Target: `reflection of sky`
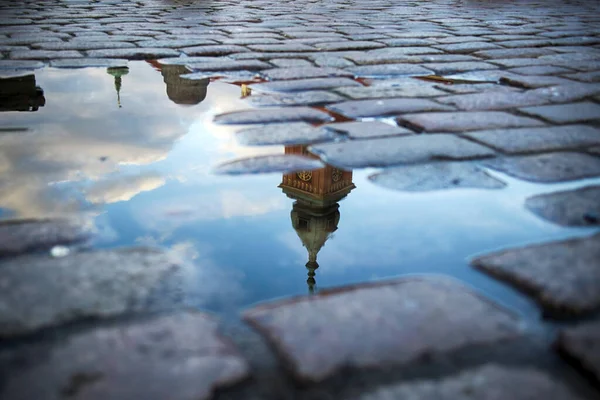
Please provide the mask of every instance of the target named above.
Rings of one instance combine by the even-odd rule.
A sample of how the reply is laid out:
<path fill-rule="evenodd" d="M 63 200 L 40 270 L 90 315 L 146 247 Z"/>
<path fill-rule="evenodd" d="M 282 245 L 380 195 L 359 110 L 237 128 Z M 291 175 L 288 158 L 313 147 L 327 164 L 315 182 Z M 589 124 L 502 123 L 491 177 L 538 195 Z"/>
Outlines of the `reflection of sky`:
<path fill-rule="evenodd" d="M 283 147 L 245 148 L 236 144 L 232 128 L 212 125 L 213 114 L 241 108 L 239 87 L 211 82 L 206 99 L 196 106 L 178 106 L 167 99 L 162 75 L 143 62 L 132 62 L 129 74 L 122 78 L 121 109 L 117 107 L 113 78 L 103 69 L 37 71 L 37 82 L 44 90 L 47 104 L 36 113 L 3 113 L 1 125 L 30 127 L 28 132 L 0 133 L 0 219 L 10 214 L 25 217 L 90 210 L 103 230 L 97 246 L 106 247 L 143 244 L 165 246 L 190 262 L 185 269 L 187 302 L 214 310 L 231 311 L 251 303 L 285 295 L 306 293 L 306 251 L 292 227 L 290 216 L 292 201 L 277 188 L 282 176 L 274 174 L 232 177 L 211 175 L 211 166 L 229 159 L 266 153 L 283 153 Z M 319 253 L 316 287 L 321 288 L 412 273 L 440 273 L 454 275 L 524 313 L 534 315 L 535 308 L 523 297 L 468 267 L 467 258 L 477 253 L 525 243 L 543 241 L 590 232 L 583 229 L 563 229 L 543 221 L 523 209 L 524 199 L 531 194 L 574 186 L 570 184 L 544 186 L 527 184 L 501 176 L 510 186 L 502 190 L 459 190 L 408 194 L 380 188 L 365 178 L 373 171 L 354 171 L 355 190 L 340 203 L 340 226 Z"/>

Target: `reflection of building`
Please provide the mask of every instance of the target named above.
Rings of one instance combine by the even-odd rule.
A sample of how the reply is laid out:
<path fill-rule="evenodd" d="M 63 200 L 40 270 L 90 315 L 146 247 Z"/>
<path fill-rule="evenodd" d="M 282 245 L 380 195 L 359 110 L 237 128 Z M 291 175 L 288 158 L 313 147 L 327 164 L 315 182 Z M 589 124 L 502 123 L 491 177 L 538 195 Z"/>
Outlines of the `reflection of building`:
<path fill-rule="evenodd" d="M 192 80 L 181 78 L 181 75 L 189 73 L 189 70 L 183 65 L 175 65 L 161 64 L 155 61 L 149 61 L 156 69 L 160 70 L 166 85 L 166 91 L 170 100 L 179 105 L 193 105 L 198 104 L 206 98 L 209 79 Z"/>
<path fill-rule="evenodd" d="M 355 187 L 352 181 L 352 172 L 340 170 L 327 164 L 327 167 L 312 171 L 305 171 L 283 175 L 282 182 L 279 186 L 288 197 L 296 200 L 293 205 L 291 215 L 292 225 L 308 252 L 308 261 L 306 265 L 308 272 L 307 283 L 311 294 L 314 290 L 315 282 L 315 271 L 319 266 L 317 262 L 317 254 L 338 226 L 340 215 L 338 202 L 349 194 Z M 298 146 L 286 146 L 285 154 L 300 154 L 317 158 L 306 151 L 306 146 L 296 145 Z"/>
<path fill-rule="evenodd" d="M 45 103 L 44 91 L 36 85 L 35 75 L 31 74 L 29 75 L 0 79 L 0 111 L 37 111 L 39 107 L 43 107 Z"/>

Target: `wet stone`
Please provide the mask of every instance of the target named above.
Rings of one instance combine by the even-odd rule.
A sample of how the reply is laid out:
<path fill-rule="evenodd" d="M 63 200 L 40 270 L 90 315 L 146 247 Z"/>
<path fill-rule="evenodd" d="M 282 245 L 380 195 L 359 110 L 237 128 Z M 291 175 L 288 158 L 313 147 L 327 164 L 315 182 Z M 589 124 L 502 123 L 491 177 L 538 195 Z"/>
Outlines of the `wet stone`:
<path fill-rule="evenodd" d="M 486 129 L 537 126 L 545 125 L 541 122 L 531 118 L 515 116 L 510 113 L 489 111 L 491 112 L 459 112 L 431 113 L 411 114 L 400 117 L 401 123 L 415 128 L 422 131 L 431 132 L 461 132 Z"/>
<path fill-rule="evenodd" d="M 156 400 L 169 398 L 175 400 L 208 399 L 216 388 L 237 383 L 248 376 L 249 368 L 246 362 L 232 345 L 217 334 L 218 322 L 211 317 L 198 312 L 188 312 L 167 316 L 162 316 L 117 326 L 96 328 L 90 331 L 74 334 L 48 348 L 42 358 L 27 354 L 19 355 L 28 361 L 25 367 L 10 367 L 11 373 L 4 376 L 4 383 L 0 395 L 6 399 L 113 399 L 117 400 L 140 399 Z"/>
<path fill-rule="evenodd" d="M 213 40 L 207 38 L 197 39 L 189 38 L 191 39 L 164 39 L 158 40 L 154 39 L 150 40 L 146 40 L 137 42 L 137 45 L 142 48 L 177 48 L 198 46 L 207 45 L 214 45 L 218 43 Z"/>
<path fill-rule="evenodd" d="M 307 90 L 314 90 L 334 88 L 354 86 L 362 86 L 360 83 L 348 78 L 316 78 L 312 79 L 305 79 L 284 81 L 268 82 L 250 85 L 252 90 L 268 92 L 293 92 Z"/>
<path fill-rule="evenodd" d="M 462 110 L 470 111 L 475 110 L 498 110 L 507 109 L 525 106 L 540 105 L 550 103 L 550 99 L 546 96 L 534 93 L 534 91 L 524 92 L 509 91 L 503 90 L 494 90 L 476 93 L 453 95 L 437 99 L 442 103 L 455 106 Z"/>
<path fill-rule="evenodd" d="M 32 45 L 32 47 L 43 50 L 81 50 L 104 49 L 136 48 L 136 45 L 130 42 L 119 42 L 110 40 L 102 41 L 89 41 L 77 40 L 79 41 L 63 42 L 43 42 Z"/>
<path fill-rule="evenodd" d="M 574 327 L 564 329 L 560 333 L 556 343 L 556 346 L 560 353 L 585 373 L 591 375 L 600 383 L 600 321 L 592 322 L 582 323 Z"/>
<path fill-rule="evenodd" d="M 509 157 L 501 157 L 483 162 L 485 166 L 505 173 L 512 176 L 529 181 L 545 183 L 562 182 L 580 179 L 600 176 L 600 158 L 581 153 L 571 152 L 554 152 L 536 155 Z"/>
<path fill-rule="evenodd" d="M 77 51 L 71 50 L 58 51 L 44 50 L 26 50 L 22 51 L 14 51 L 10 53 L 10 58 L 14 60 L 44 60 L 64 58 L 79 58 L 83 57 L 81 53 Z"/>
<path fill-rule="evenodd" d="M 406 76 L 429 75 L 433 73 L 430 69 L 426 69 L 418 65 L 406 64 L 384 64 L 380 65 L 365 65 L 347 68 L 346 70 L 356 76 L 365 77 L 392 76 Z"/>
<path fill-rule="evenodd" d="M 267 52 L 312 52 L 316 50 L 315 48 L 304 44 L 299 43 L 295 43 L 289 44 L 281 43 L 283 44 L 260 44 L 250 45 L 247 47 L 254 51 Z"/>
<path fill-rule="evenodd" d="M 539 399 L 550 400 L 584 400 L 571 392 L 568 387 L 555 379 L 536 369 L 519 367 L 505 367 L 493 364 L 487 364 L 475 369 L 471 369 L 443 379 L 412 382 L 382 387 L 371 393 L 361 396 L 358 400 L 391 400 L 395 399 L 428 400 L 495 400 L 500 399 L 523 400 Z"/>
<path fill-rule="evenodd" d="M 584 125 L 567 125 L 560 126 L 536 128 L 504 129 L 490 130 L 464 133 L 465 136 L 505 153 L 512 154 L 542 152 L 560 150 L 572 150 L 583 149 L 590 146 L 600 145 L 600 129 Z"/>
<path fill-rule="evenodd" d="M 519 109 L 522 113 L 560 124 L 587 121 L 600 120 L 600 105 L 590 102 L 582 102 L 576 103 L 523 108 Z"/>
<path fill-rule="evenodd" d="M 296 123 L 272 124 L 259 126 L 245 129 L 236 132 L 236 137 L 239 142 L 244 145 L 277 145 L 300 144 L 308 144 L 318 142 L 334 140 L 338 136 L 333 132 L 313 127 L 312 125 L 302 122 Z"/>
<path fill-rule="evenodd" d="M 318 155 L 326 162 L 339 167 L 348 169 L 372 166 L 386 166 L 410 164 L 441 160 L 465 160 L 489 157 L 495 155 L 492 150 L 467 140 L 448 134 L 434 134 L 430 135 L 415 135 L 364 140 L 356 140 L 344 142 L 319 144 L 311 146 L 310 151 Z"/>
<path fill-rule="evenodd" d="M 352 74 L 341 69 L 333 68 L 309 67 L 298 67 L 296 68 L 279 68 L 262 71 L 261 75 L 268 80 L 289 80 L 313 78 L 338 77 L 352 77 Z"/>
<path fill-rule="evenodd" d="M 9 70 L 23 69 L 30 70 L 42 68 L 44 67 L 44 63 L 40 61 L 26 60 L 0 60 L 0 69 L 11 69 Z"/>
<path fill-rule="evenodd" d="M 572 72 L 572 70 L 563 67 L 559 67 L 550 65 L 538 65 L 540 66 L 521 67 L 510 69 L 509 72 L 514 73 L 525 75 L 551 75 L 567 73 Z"/>
<path fill-rule="evenodd" d="M 56 68 L 74 68 L 97 67 L 127 67 L 128 63 L 127 60 L 121 59 L 113 59 L 91 58 L 81 58 L 77 59 L 68 59 L 54 60 L 50 61 L 50 66 Z"/>
<path fill-rule="evenodd" d="M 501 49 L 485 50 L 474 53 L 476 56 L 489 59 L 521 58 L 532 57 L 536 57 L 556 54 L 553 51 L 542 48 L 528 48 L 514 49 Z"/>
<path fill-rule="evenodd" d="M 600 226 L 600 186 L 590 186 L 578 189 L 539 195 L 528 198 L 525 204 L 528 209 L 537 215 L 556 224 L 567 226 Z"/>
<path fill-rule="evenodd" d="M 405 279 L 394 281 L 321 292 L 316 296 L 302 297 L 254 307 L 244 313 L 244 318 L 268 338 L 297 379 L 308 381 L 320 381 L 346 368 L 383 368 L 395 364 L 408 364 L 425 355 L 440 355 L 478 345 L 491 344 L 512 339 L 520 334 L 518 320 L 511 314 L 475 294 L 459 283 L 444 279 Z"/>
<path fill-rule="evenodd" d="M 288 67 L 292 68 L 303 67 L 311 67 L 314 65 L 310 61 L 303 59 L 289 59 L 283 58 L 281 59 L 276 58 L 272 59 L 269 59 L 269 63 L 270 63 L 279 68 L 284 68 Z"/>
<path fill-rule="evenodd" d="M 286 173 L 323 168 L 324 164 L 320 160 L 297 155 L 292 155 L 279 154 L 275 155 L 268 155 L 236 160 L 221 164 L 216 167 L 213 172 L 217 174 L 237 175 L 244 174 L 271 173 Z"/>
<path fill-rule="evenodd" d="M 592 236 L 561 241 L 551 242 L 497 252 L 475 258 L 471 263 L 474 267 L 511 284 L 533 296 L 546 311 L 560 315 L 570 314 L 579 315 L 597 309 L 600 305 L 600 233 Z"/>
<path fill-rule="evenodd" d="M 564 85 L 568 85 L 574 83 L 574 82 L 567 79 L 555 76 L 542 76 L 536 75 L 532 76 L 508 75 L 509 74 L 500 78 L 500 83 L 522 88 L 532 89 L 553 86 Z"/>
<path fill-rule="evenodd" d="M 54 326 L 82 319 L 111 317 L 144 309 L 151 293 L 169 273 L 178 267 L 167 255 L 158 251 L 146 249 L 125 249 L 123 250 L 102 250 L 90 252 L 76 253 L 62 257 L 38 256 L 30 255 L 7 259 L 0 263 L 0 268 L 2 272 L 0 304 L 0 337 L 14 336 L 30 333 L 45 327 Z"/>
<path fill-rule="evenodd" d="M 459 73 L 467 71 L 489 70 L 493 69 L 497 69 L 497 66 L 488 63 L 482 62 L 449 62 L 447 63 L 429 63 L 423 64 L 424 67 L 433 71 L 439 75 L 443 75 Z"/>
<path fill-rule="evenodd" d="M 96 58 L 111 58 L 134 59 L 152 59 L 164 57 L 177 57 L 180 53 L 176 50 L 165 48 L 137 48 L 133 49 L 109 49 L 91 50 L 86 52 L 89 57 Z"/>
<path fill-rule="evenodd" d="M 272 68 L 271 64 L 256 60 L 218 60 L 220 61 L 196 62 L 186 64 L 187 67 L 195 71 L 218 71 L 241 70 L 258 70 Z"/>
<path fill-rule="evenodd" d="M 385 86 L 351 87 L 341 88 L 335 90 L 336 92 L 353 99 L 389 98 L 398 97 L 432 97 L 446 94 L 444 92 L 431 86 L 430 86 L 413 83 L 387 87 Z"/>
<path fill-rule="evenodd" d="M 285 93 L 254 95 L 249 97 L 248 100 L 253 106 L 289 106 L 312 105 L 319 105 L 337 102 L 346 100 L 347 99 L 337 94 L 325 91 L 304 91 L 306 92 L 289 93 Z"/>
<path fill-rule="evenodd" d="M 393 99 L 363 100 L 347 101 L 326 107 L 330 110 L 343 115 L 349 118 L 355 118 L 379 116 L 396 115 L 413 112 L 454 110 L 451 107 L 439 104 L 430 100 L 424 99 L 400 98 Z"/>
<path fill-rule="evenodd" d="M 379 137 L 396 136 L 400 136 L 413 134 L 413 132 L 405 128 L 379 121 L 365 121 L 361 122 L 350 122 L 334 123 L 321 126 L 322 129 L 338 133 L 349 137 L 353 139 L 363 139 Z"/>
<path fill-rule="evenodd" d="M 386 47 L 386 45 L 381 43 L 370 41 L 365 41 L 352 40 L 348 41 L 331 42 L 321 43 L 317 43 L 313 46 L 322 51 L 329 51 L 352 50 L 359 50 L 374 49 L 379 48 Z"/>
<path fill-rule="evenodd" d="M 376 184 L 390 189 L 403 191 L 414 192 L 463 188 L 486 189 L 499 189 L 506 186 L 503 182 L 492 177 L 475 165 L 471 163 L 463 162 L 439 162 L 421 165 L 407 166 L 390 168 L 370 176 L 369 179 Z"/>
<path fill-rule="evenodd" d="M 452 53 L 464 53 L 466 54 L 482 50 L 497 49 L 502 47 L 495 44 L 489 42 L 473 41 L 472 42 L 456 43 L 449 44 L 443 45 L 437 45 L 434 47 L 444 51 Z"/>
<path fill-rule="evenodd" d="M 59 245 L 69 245 L 83 242 L 90 238 L 92 233 L 92 227 L 86 224 L 82 221 L 65 219 L 28 219 L 26 220 L 10 220 L 0 222 L 0 257 L 25 253 L 27 252 L 48 250 L 54 246 Z"/>
<path fill-rule="evenodd" d="M 256 124 L 282 122 L 294 122 L 298 121 L 311 122 L 328 122 L 333 120 L 334 118 L 325 112 L 307 107 L 292 107 L 288 108 L 278 108 L 258 110 L 245 110 L 220 114 L 214 117 L 214 122 L 220 124 Z"/>

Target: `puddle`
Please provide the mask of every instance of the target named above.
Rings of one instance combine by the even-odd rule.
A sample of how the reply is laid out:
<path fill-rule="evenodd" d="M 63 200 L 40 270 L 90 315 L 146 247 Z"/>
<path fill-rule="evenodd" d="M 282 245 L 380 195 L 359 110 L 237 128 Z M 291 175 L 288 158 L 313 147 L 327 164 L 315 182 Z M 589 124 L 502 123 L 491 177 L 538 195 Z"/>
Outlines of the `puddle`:
<path fill-rule="evenodd" d="M 591 230 L 562 228 L 539 219 L 524 209 L 524 199 L 530 195 L 583 185 L 587 182 L 556 185 L 527 184 L 494 172 L 489 172 L 509 184 L 504 190 L 465 189 L 406 194 L 377 186 L 367 179 L 375 170 L 342 171 L 330 166 L 310 172 L 229 176 L 212 174 L 213 167 L 227 161 L 261 155 L 306 153 L 303 146 L 266 146 L 244 147 L 235 140 L 236 127 L 212 124 L 213 115 L 250 107 L 241 97 L 240 86 L 216 81 L 183 79 L 181 66 L 131 61 L 129 70 L 97 68 L 71 70 L 43 69 L 23 79 L 9 101 L 3 99 L 0 129 L 0 219 L 86 214 L 94 218 L 101 232 L 94 245 L 99 248 L 142 245 L 163 246 L 191 261 L 182 290 L 186 304 L 228 315 L 256 302 L 343 285 L 404 275 L 440 273 L 456 277 L 527 317 L 537 318 L 538 310 L 528 298 L 468 267 L 468 259 L 476 254 L 504 247 L 587 234 Z"/>

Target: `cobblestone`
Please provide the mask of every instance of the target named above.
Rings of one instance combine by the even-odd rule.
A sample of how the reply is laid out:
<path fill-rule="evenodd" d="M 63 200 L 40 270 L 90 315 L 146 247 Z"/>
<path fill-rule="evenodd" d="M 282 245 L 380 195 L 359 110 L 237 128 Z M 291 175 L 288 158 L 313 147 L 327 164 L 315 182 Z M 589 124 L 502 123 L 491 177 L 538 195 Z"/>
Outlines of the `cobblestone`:
<path fill-rule="evenodd" d="M 118 400 L 138 398 L 157 400 L 167 398 L 176 400 L 209 399 L 214 389 L 241 381 L 249 375 L 249 366 L 232 345 L 220 337 L 217 332 L 217 323 L 213 318 L 201 313 L 188 312 L 175 315 L 159 317 L 115 327 L 107 327 L 72 335 L 48 349 L 43 357 L 31 357 L 25 368 L 12 367 L 4 370 L 3 378 L 4 384 L 0 392 L 3 399 L 57 399 L 70 398 L 77 399 L 108 398 Z"/>
<path fill-rule="evenodd" d="M 332 68 L 310 67 L 300 67 L 298 68 L 279 68 L 262 71 L 261 75 L 268 80 L 289 80 L 315 78 L 336 77 L 352 77 L 352 74 L 341 69 Z"/>
<path fill-rule="evenodd" d="M 268 337 L 280 356 L 289 366 L 295 376 L 301 380 L 319 381 L 347 367 L 362 368 L 384 367 L 390 364 L 406 364 L 425 354 L 442 354 L 470 346 L 488 344 L 515 338 L 520 334 L 517 318 L 474 294 L 458 283 L 444 280 L 407 279 L 363 287 L 321 293 L 312 297 L 295 299 L 256 307 L 245 312 L 243 317 Z"/>
<path fill-rule="evenodd" d="M 71 50 L 58 51 L 44 50 L 25 50 L 23 51 L 14 51 L 10 52 L 10 58 L 14 60 L 45 60 L 67 58 L 80 58 L 84 56 L 80 52 Z"/>
<path fill-rule="evenodd" d="M 517 127 L 528 127 L 543 126 L 542 122 L 531 118 L 515 116 L 511 114 L 503 112 L 491 112 L 455 112 L 433 113 L 407 114 L 399 118 L 401 124 L 410 126 L 419 131 L 432 132 L 461 132 L 486 129 L 506 128 Z"/>
<path fill-rule="evenodd" d="M 428 75 L 432 74 L 432 71 L 417 65 L 405 64 L 391 64 L 376 65 L 365 65 L 348 68 L 345 70 L 359 77 L 386 77 L 409 76 L 413 76 Z"/>
<path fill-rule="evenodd" d="M 380 85 L 374 84 L 373 86 L 365 87 L 346 87 L 335 89 L 336 92 L 353 99 L 367 99 L 382 98 L 405 97 L 433 97 L 446 94 L 446 93 L 431 86 L 426 85 L 413 82 L 409 82 L 399 83 L 393 87 L 389 80 L 384 80 L 389 86 Z"/>
<path fill-rule="evenodd" d="M 437 162 L 423 165 L 408 166 L 389 168 L 379 173 L 371 175 L 369 179 L 376 184 L 391 189 L 412 192 L 418 192 L 449 189 L 467 188 L 486 189 L 498 189 L 506 186 L 503 182 L 492 177 L 475 165 L 465 162 Z"/>
<path fill-rule="evenodd" d="M 347 122 L 327 124 L 322 126 L 323 130 L 331 131 L 339 133 L 353 139 L 363 139 L 379 137 L 409 135 L 414 133 L 406 128 L 378 121 L 366 121 L 364 122 Z"/>
<path fill-rule="evenodd" d="M 106 59 L 98 58 L 100 59 L 88 58 L 78 58 L 76 59 L 69 59 L 51 60 L 49 64 L 51 67 L 58 68 L 74 68 L 97 67 L 127 67 L 129 61 L 122 59 Z"/>
<path fill-rule="evenodd" d="M 91 50 L 86 52 L 87 55 L 92 58 L 115 58 L 138 59 L 153 59 L 165 57 L 176 57 L 180 54 L 176 50 L 165 48 L 134 48 L 130 49 L 109 49 Z"/>
<path fill-rule="evenodd" d="M 413 383 L 405 383 L 392 386 L 383 387 L 374 392 L 362 396 L 359 400 L 382 400 L 405 399 L 434 400 L 494 400 L 502 398 L 509 398 L 515 400 L 527 400 L 535 398 L 541 398 L 549 400 L 577 400 L 581 398 L 568 389 L 564 384 L 550 376 L 536 369 L 519 367 L 504 367 L 497 365 L 490 364 L 474 369 L 465 371 L 459 374 L 439 380 L 420 381 Z"/>
<path fill-rule="evenodd" d="M 0 262 L 3 277 L 0 283 L 2 294 L 0 301 L 0 337 L 4 337 L 27 334 L 45 327 L 53 326 L 82 319 L 110 317 L 145 309 L 150 293 L 178 266 L 168 256 L 158 251 L 143 249 L 127 249 L 123 250 L 100 250 L 91 252 L 73 253 L 64 257 L 25 255 Z"/>
<path fill-rule="evenodd" d="M 303 91 L 305 92 L 291 93 L 281 93 L 257 95 L 249 97 L 249 102 L 255 106 L 290 106 L 313 105 L 322 105 L 346 100 L 346 98 L 334 93 L 323 91 Z"/>
<path fill-rule="evenodd" d="M 554 223 L 567 226 L 600 226 L 600 202 L 598 202 L 600 194 L 600 186 L 589 186 L 575 190 L 538 195 L 527 199 L 525 204 L 528 209 L 539 216 Z"/>
<path fill-rule="evenodd" d="M 241 144 L 248 145 L 268 145 L 307 144 L 333 140 L 338 136 L 331 131 L 316 128 L 307 123 L 299 122 L 295 123 L 271 124 L 248 128 L 236 132 L 236 137 Z"/>
<path fill-rule="evenodd" d="M 557 348 L 565 357 L 574 362 L 575 366 L 594 377 L 600 383 L 600 322 L 594 322 L 582 323 L 574 327 L 564 329 L 560 333 L 556 343 Z"/>
<path fill-rule="evenodd" d="M 362 86 L 359 82 L 346 78 L 314 78 L 312 79 L 303 79 L 284 81 L 266 82 L 264 83 L 254 84 L 250 86 L 252 90 L 270 92 L 294 92 L 306 90 L 314 90 L 336 88 L 352 86 Z"/>
<path fill-rule="evenodd" d="M 318 160 L 302 156 L 294 155 L 279 155 L 273 155 L 261 156 L 237 160 L 221 164 L 214 169 L 214 173 L 232 175 L 262 173 L 286 173 L 323 168 L 324 166 L 322 162 Z"/>
<path fill-rule="evenodd" d="M 526 156 L 506 157 L 501 157 L 485 161 L 483 165 L 501 171 L 515 177 L 529 181 L 546 183 L 561 182 L 600 176 L 600 158 L 587 155 L 583 153 L 567 152 L 555 152 L 542 154 Z"/>
<path fill-rule="evenodd" d="M 368 100 L 360 100 L 348 101 L 328 106 L 328 109 L 352 119 L 359 118 L 379 116 L 397 115 L 405 113 L 427 111 L 451 111 L 451 107 L 442 105 L 426 99 L 396 98 L 390 99 Z"/>
<path fill-rule="evenodd" d="M 530 294 L 547 310 L 554 313 L 580 315 L 594 310 L 600 307 L 600 235 L 596 235 L 556 242 L 552 242 L 498 252 L 475 258 L 472 263 L 475 267 L 515 286 Z"/>
<path fill-rule="evenodd" d="M 222 114 L 215 116 L 214 121 L 219 124 L 255 124 L 281 122 L 294 122 L 298 121 L 311 122 L 328 122 L 333 120 L 333 117 L 322 111 L 306 107 L 291 107 L 289 108 L 278 108 L 259 110 L 246 110 L 238 111 Z"/>
<path fill-rule="evenodd" d="M 485 147 L 450 134 L 433 134 L 429 135 L 415 135 L 338 143 L 328 143 L 311 146 L 309 150 L 319 155 L 326 162 L 339 167 L 348 169 L 375 166 L 388 166 L 420 163 L 438 160 L 462 160 L 482 158 L 493 156 L 494 152 Z"/>
<path fill-rule="evenodd" d="M 578 103 L 573 103 L 565 105 L 554 105 L 535 107 L 522 108 L 518 110 L 525 114 L 541 118 L 547 121 L 559 124 L 593 121 L 596 120 L 600 120 L 600 105 L 590 102 L 582 102 Z"/>
<path fill-rule="evenodd" d="M 468 132 L 463 135 L 505 153 L 511 154 L 540 152 L 560 150 L 579 150 L 584 149 L 589 146 L 600 145 L 600 130 L 586 125 L 564 125 L 566 126 L 534 128 L 504 129 L 473 132 Z"/>

